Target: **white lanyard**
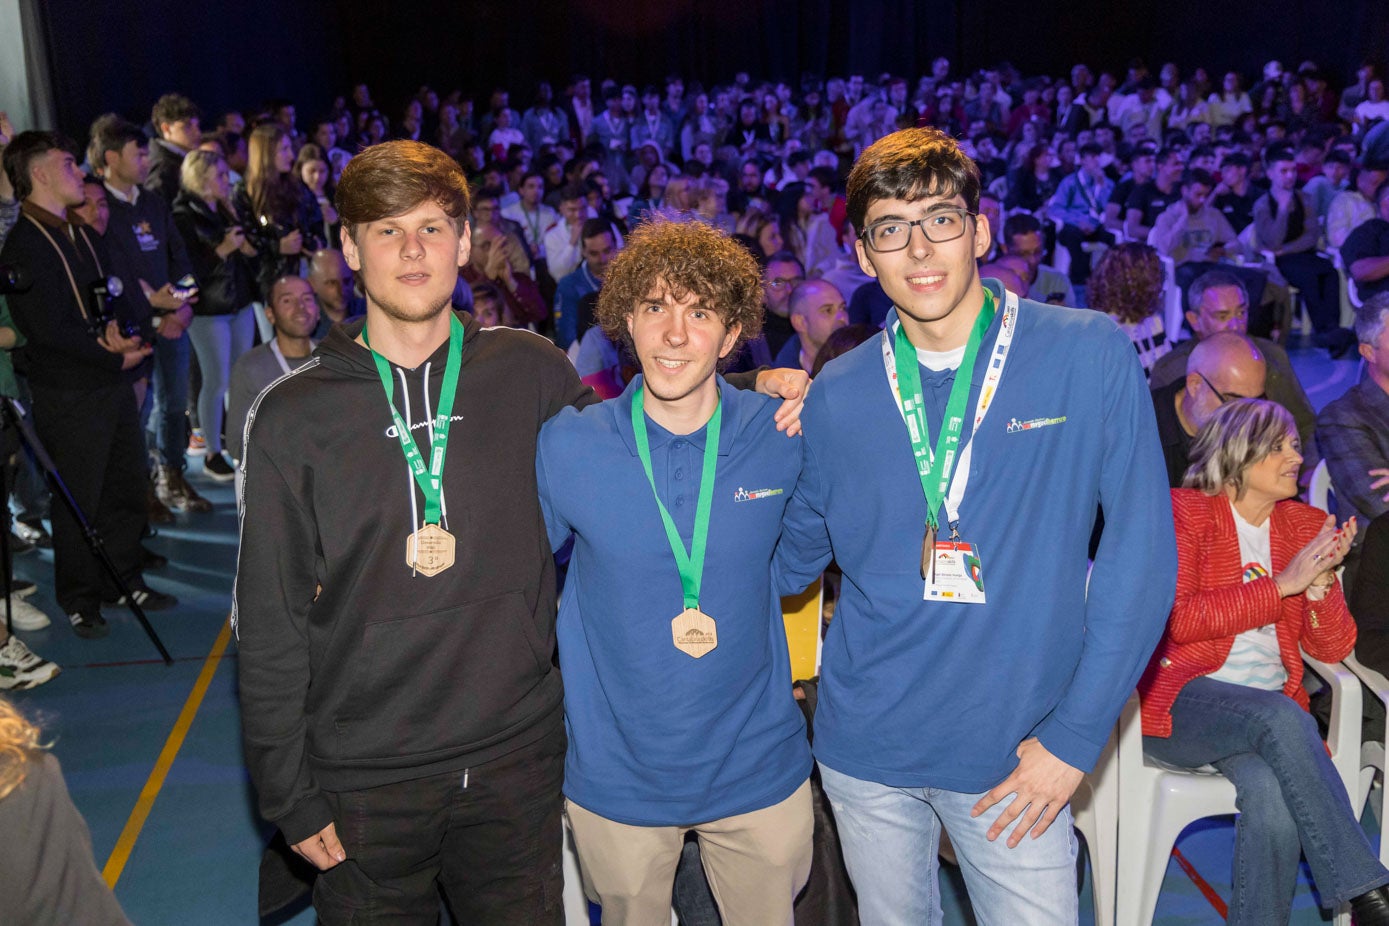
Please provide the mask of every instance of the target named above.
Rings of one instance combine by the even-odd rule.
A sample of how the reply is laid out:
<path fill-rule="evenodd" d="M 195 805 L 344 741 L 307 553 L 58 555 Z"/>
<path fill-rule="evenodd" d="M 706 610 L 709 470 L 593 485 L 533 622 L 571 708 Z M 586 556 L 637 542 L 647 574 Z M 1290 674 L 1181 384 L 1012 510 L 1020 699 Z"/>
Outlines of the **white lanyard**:
<path fill-rule="evenodd" d="M 272 337 L 269 343 L 270 349 L 282 371 L 286 375 L 292 372 L 287 360 L 283 354 L 278 342 L 277 338 Z M 315 348 L 317 342 L 310 340 L 311 350 Z"/>
<path fill-rule="evenodd" d="M 960 451 L 958 462 L 944 501 L 952 530 L 959 520 L 959 508 L 969 483 L 974 438 L 994 399 L 1009 354 L 1009 350 L 1015 333 L 1019 303 L 1016 294 L 1006 291 L 999 331 L 992 350 L 979 358 L 976 363 L 985 363 L 986 372 L 976 404 L 971 433 L 968 441 Z M 905 422 L 899 385 L 897 380 L 894 342 L 897 328 L 902 323 L 895 314 L 881 335 L 884 364 L 889 386 L 895 399 L 895 406 Z M 930 457 L 934 462 L 934 448 Z"/>

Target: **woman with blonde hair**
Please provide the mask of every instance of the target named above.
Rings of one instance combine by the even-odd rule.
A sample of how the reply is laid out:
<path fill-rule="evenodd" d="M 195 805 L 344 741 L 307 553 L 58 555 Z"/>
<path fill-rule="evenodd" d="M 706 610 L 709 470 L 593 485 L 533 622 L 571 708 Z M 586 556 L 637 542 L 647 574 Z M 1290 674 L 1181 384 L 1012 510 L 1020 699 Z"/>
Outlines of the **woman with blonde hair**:
<path fill-rule="evenodd" d="M 1106 313 L 1117 322 L 1134 344 L 1146 375 L 1150 374 L 1153 367 L 1160 358 L 1172 350 L 1159 309 L 1162 302 L 1165 274 L 1159 257 L 1155 249 L 1145 244 L 1129 242 L 1110 248 L 1093 271 L 1088 284 L 1088 303 L 1093 308 Z"/>
<path fill-rule="evenodd" d="M 1144 752 L 1158 761 L 1192 770 L 1212 765 L 1235 786 L 1238 811 L 1229 922 L 1235 926 L 1276 926 L 1289 920 L 1301 855 L 1305 855 L 1322 900 L 1329 908 L 1349 901 L 1359 926 L 1389 925 L 1389 874 L 1370 847 L 1308 708 L 1301 651 L 1325 662 L 1338 662 L 1351 652 L 1357 633 L 1335 573 L 1357 535 L 1354 519 L 1337 530 L 1334 516 L 1294 500 L 1302 457 L 1297 429 L 1290 413 L 1274 402 L 1239 398 L 1218 408 L 1194 438 L 1183 488 L 1171 490 L 1179 560 L 1176 597 L 1166 630 L 1139 684 Z"/>
<path fill-rule="evenodd" d="M 252 345 L 256 294 L 255 264 L 256 251 L 229 201 L 231 195 L 228 164 L 218 153 L 199 150 L 185 156 L 180 173 L 181 189 L 173 205 L 174 219 L 185 244 L 201 287 L 189 333 L 200 371 L 201 383 L 197 396 L 198 420 L 206 446 L 205 474 L 222 482 L 234 479 L 234 469 L 223 454 L 222 427 L 231 367 Z"/>
<path fill-rule="evenodd" d="M 0 695 L 0 831 L 7 837 L 0 844 L 0 894 L 4 899 L 4 922 L 10 926 L 43 926 L 57 923 L 90 926 L 131 926 L 96 866 L 88 827 L 68 794 L 57 759 L 40 744 L 40 731 L 7 699 Z"/>

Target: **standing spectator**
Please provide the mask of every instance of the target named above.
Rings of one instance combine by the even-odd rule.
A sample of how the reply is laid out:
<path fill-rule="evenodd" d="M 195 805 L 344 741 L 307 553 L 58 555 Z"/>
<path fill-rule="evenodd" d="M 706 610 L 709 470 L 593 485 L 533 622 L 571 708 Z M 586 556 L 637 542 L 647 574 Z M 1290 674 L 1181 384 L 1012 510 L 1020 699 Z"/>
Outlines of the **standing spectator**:
<path fill-rule="evenodd" d="M 564 111 L 554 106 L 553 91 L 550 83 L 541 81 L 538 85 L 535 105 L 526 111 L 522 118 L 521 130 L 527 142 L 533 150 L 538 151 L 545 145 L 554 146 L 570 135 L 568 117 Z"/>
<path fill-rule="evenodd" d="M 592 317 L 582 318 L 580 308 L 584 297 L 599 291 L 608 264 L 617 252 L 617 242 L 612 226 L 602 219 L 589 219 L 582 225 L 580 237 L 580 262 L 577 268 L 559 280 L 556 292 L 554 313 L 555 341 L 560 348 L 566 350 L 583 335 L 592 322 Z"/>
<path fill-rule="evenodd" d="M 166 203 L 171 202 L 179 191 L 179 170 L 183 157 L 201 144 L 200 110 L 187 98 L 174 92 L 160 97 L 153 108 L 151 118 L 156 134 L 150 154 L 150 168 L 148 178 L 144 181 L 146 188 L 161 195 Z"/>
<path fill-rule="evenodd" d="M 223 454 L 223 408 L 230 384 L 230 373 L 238 358 L 250 348 L 254 331 L 253 313 L 255 300 L 254 251 L 232 209 L 229 170 L 224 160 L 214 153 L 199 150 L 186 157 L 181 173 L 182 188 L 174 207 L 174 217 L 187 247 L 201 287 L 189 333 L 201 373 L 201 386 L 196 403 L 206 445 L 205 474 L 220 481 L 232 479 L 234 472 Z"/>
<path fill-rule="evenodd" d="M 294 154 L 292 140 L 279 123 L 267 122 L 255 127 L 250 138 L 248 168 L 244 180 L 233 190 L 232 203 L 244 232 L 257 252 L 257 298 L 263 298 L 273 280 L 285 275 L 297 275 L 301 255 L 314 249 L 315 231 L 321 227 L 322 217 L 316 203 L 293 174 Z"/>
<path fill-rule="evenodd" d="M 319 246 L 326 246 L 338 240 L 337 228 L 338 218 L 332 203 L 333 184 L 331 167 L 321 148 L 314 144 L 305 144 L 300 148 L 293 167 L 293 173 L 302 185 L 301 198 L 306 202 L 311 197 L 316 204 L 322 219 L 320 226 L 312 230 L 311 238 L 313 243 Z"/>

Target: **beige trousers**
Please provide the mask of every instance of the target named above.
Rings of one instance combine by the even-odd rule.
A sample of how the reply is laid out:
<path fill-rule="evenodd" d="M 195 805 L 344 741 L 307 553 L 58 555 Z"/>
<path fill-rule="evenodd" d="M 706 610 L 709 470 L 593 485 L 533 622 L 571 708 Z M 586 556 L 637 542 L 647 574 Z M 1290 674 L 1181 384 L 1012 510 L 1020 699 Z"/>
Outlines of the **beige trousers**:
<path fill-rule="evenodd" d="M 787 799 L 766 808 L 693 826 L 635 826 L 608 820 L 566 799 L 566 810 L 573 833 L 586 895 L 602 907 L 604 926 L 670 926 L 673 881 L 686 832 L 697 833 L 704 868 L 725 926 L 789 926 L 793 923 L 792 903 L 807 881 L 811 865 L 813 821 L 810 787 L 807 780 Z"/>

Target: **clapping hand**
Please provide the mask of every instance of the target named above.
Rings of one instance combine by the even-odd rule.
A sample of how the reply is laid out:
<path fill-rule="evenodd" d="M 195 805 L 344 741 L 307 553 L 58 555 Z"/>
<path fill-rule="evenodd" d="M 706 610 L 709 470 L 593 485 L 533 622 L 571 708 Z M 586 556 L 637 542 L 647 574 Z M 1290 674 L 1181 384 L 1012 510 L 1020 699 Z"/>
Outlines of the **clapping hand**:
<path fill-rule="evenodd" d="M 1328 515 L 1320 532 L 1301 549 L 1275 578 L 1281 595 L 1287 597 L 1303 593 L 1311 586 L 1328 587 L 1334 580 L 1334 573 L 1350 549 L 1357 532 L 1357 521 L 1353 518 L 1337 530 L 1334 516 Z"/>

